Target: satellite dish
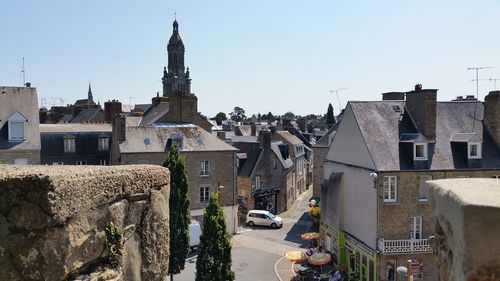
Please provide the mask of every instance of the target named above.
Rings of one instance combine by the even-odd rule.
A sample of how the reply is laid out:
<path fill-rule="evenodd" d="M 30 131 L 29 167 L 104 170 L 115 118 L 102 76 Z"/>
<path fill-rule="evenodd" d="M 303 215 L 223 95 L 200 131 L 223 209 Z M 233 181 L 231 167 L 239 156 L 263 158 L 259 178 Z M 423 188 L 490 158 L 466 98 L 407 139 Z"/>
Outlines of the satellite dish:
<path fill-rule="evenodd" d="M 398 266 L 396 270 L 398 274 L 399 274 L 406 277 L 407 275 L 408 270 L 407 268 L 403 266 Z"/>

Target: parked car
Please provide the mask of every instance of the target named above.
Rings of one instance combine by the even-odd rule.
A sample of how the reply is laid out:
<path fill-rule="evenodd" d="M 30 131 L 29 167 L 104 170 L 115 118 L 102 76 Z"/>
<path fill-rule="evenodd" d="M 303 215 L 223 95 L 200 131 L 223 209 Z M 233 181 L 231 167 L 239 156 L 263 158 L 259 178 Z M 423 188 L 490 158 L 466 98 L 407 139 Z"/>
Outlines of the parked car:
<path fill-rule="evenodd" d="M 201 227 L 198 221 L 194 220 L 191 220 L 191 222 L 189 226 L 190 244 L 191 249 L 196 248 L 199 246 L 201 233 Z"/>
<path fill-rule="evenodd" d="M 263 210 L 250 210 L 247 215 L 246 222 L 249 226 L 260 225 L 265 226 L 269 226 L 273 228 L 283 227 L 283 219 L 278 216 L 272 214 L 271 212 Z"/>

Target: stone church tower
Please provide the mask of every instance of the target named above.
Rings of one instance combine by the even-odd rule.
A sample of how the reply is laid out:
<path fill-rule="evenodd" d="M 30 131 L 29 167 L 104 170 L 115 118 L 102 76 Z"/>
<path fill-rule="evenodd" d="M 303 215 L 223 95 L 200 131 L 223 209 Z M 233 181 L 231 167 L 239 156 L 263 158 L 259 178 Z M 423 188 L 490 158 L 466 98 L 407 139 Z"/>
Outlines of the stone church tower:
<path fill-rule="evenodd" d="M 164 68 L 162 81 L 163 85 L 163 96 L 170 96 L 174 92 L 180 92 L 184 94 L 190 94 L 190 88 L 191 80 L 189 77 L 189 67 L 185 71 L 184 59 L 185 47 L 179 34 L 178 23 L 175 19 L 173 23 L 173 32 L 170 38 L 167 49 L 168 53 L 168 67 Z"/>

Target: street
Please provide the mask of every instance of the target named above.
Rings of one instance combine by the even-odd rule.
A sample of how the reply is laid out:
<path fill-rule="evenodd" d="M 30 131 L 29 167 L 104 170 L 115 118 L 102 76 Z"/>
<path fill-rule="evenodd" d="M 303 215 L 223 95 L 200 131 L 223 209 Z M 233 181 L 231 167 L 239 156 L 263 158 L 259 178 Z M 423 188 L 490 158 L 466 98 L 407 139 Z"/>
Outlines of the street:
<path fill-rule="evenodd" d="M 279 280 L 275 271 L 275 264 L 288 251 L 304 248 L 308 247 L 308 241 L 301 241 L 300 235 L 309 231 L 312 224 L 312 220 L 307 213 L 308 209 L 308 200 L 311 196 L 311 190 L 307 190 L 287 212 L 278 215 L 284 219 L 284 226 L 279 229 L 275 229 L 257 226 L 251 227 L 242 224 L 240 230 L 240 234 L 233 236 L 232 243 L 232 268 L 236 276 L 235 280 L 240 281 L 275 281 Z M 184 270 L 173 278 L 177 281 L 191 281 L 195 279 L 196 256 L 195 253 L 186 260 L 186 265 Z"/>

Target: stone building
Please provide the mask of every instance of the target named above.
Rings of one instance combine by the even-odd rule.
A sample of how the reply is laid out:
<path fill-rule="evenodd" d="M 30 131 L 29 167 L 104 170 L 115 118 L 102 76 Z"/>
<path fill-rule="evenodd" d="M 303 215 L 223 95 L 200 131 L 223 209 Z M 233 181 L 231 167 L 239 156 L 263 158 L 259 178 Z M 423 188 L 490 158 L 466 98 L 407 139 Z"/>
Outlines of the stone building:
<path fill-rule="evenodd" d="M 314 155 L 313 162 L 313 181 L 312 179 L 313 195 L 315 197 L 320 197 L 321 193 L 321 183 L 323 182 L 324 164 L 325 159 L 333 139 L 340 123 L 337 123 L 329 129 L 313 146 L 312 150 Z"/>
<path fill-rule="evenodd" d="M 436 280 L 438 272 L 428 239 L 434 232 L 427 192 L 427 181 L 436 179 L 468 177 L 500 178 L 500 151 L 495 134 L 500 116 L 498 92 L 489 93 L 484 106 L 480 101 L 471 100 L 444 102 L 437 102 L 437 90 L 416 88 L 413 92 L 385 95 L 383 101 L 369 102 L 349 102 L 324 162 L 324 180 L 321 186 L 321 232 L 324 246 L 338 255 L 340 261 L 347 264 L 350 272 L 364 280 L 392 280 L 397 266 L 405 264 L 408 259 L 413 260 L 414 280 Z"/>
<path fill-rule="evenodd" d="M 294 185 L 293 181 L 294 167 L 293 162 L 288 154 L 288 145 L 280 141 L 272 141 L 270 132 L 266 130 L 259 132 L 259 137 L 231 137 L 231 144 L 239 150 L 238 157 L 238 194 L 241 200 L 240 204 L 250 209 L 269 209 L 271 206 L 279 213 L 286 211 L 291 205 L 294 199 Z"/>
<path fill-rule="evenodd" d="M 308 188 L 307 184 L 308 165 L 306 155 L 306 148 L 303 142 L 298 138 L 294 135 L 287 131 L 276 131 L 276 127 L 271 126 L 270 128 L 272 140 L 277 141 L 282 141 L 283 143 L 288 145 L 288 155 L 292 160 L 294 164 L 294 168 L 293 181 L 294 185 L 293 190 L 291 194 L 292 200 L 293 201 Z"/>
<path fill-rule="evenodd" d="M 32 87 L 28 82 L 26 87 L 18 87 L 0 86 L 0 163 L 25 165 L 30 164 L 40 164 L 40 140 L 39 127 L 38 104 L 36 88 Z"/>

